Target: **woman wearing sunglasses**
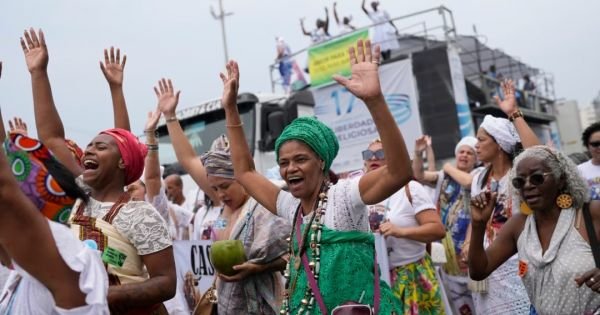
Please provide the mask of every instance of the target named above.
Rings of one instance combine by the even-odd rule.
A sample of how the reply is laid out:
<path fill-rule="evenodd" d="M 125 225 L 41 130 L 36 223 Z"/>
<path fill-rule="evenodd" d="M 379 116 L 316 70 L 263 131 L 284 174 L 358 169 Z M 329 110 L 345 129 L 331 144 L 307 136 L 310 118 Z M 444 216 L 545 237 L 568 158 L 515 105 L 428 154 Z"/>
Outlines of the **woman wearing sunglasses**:
<path fill-rule="evenodd" d="M 600 305 L 600 270 L 595 268 L 592 252 L 581 209 L 588 198 L 587 186 L 579 174 L 575 165 L 562 153 L 545 146 L 535 146 L 526 150 L 518 156 L 510 173 L 510 181 L 517 199 L 532 210 L 532 214 L 515 213 L 504 225 L 498 236 L 486 250 L 483 245 L 486 225 L 491 216 L 498 193 L 487 191 L 471 200 L 472 217 L 472 230 L 469 261 L 470 277 L 482 280 L 518 252 L 518 268 L 514 269 L 513 273 L 517 270 L 537 314 L 588 314 Z M 592 222 L 596 227 L 600 227 L 600 203 L 593 202 L 590 206 Z M 600 238 L 600 229 L 596 228 L 595 234 Z"/>
<path fill-rule="evenodd" d="M 590 189 L 590 194 L 591 200 L 600 200 L 600 122 L 596 122 L 585 129 L 582 135 L 582 141 L 585 147 L 586 147 L 592 158 L 586 162 L 578 165 L 578 169 L 583 177 L 587 182 Z"/>
<path fill-rule="evenodd" d="M 497 192 L 498 196 L 494 204 L 494 210 L 490 220 L 485 226 L 485 234 L 484 247 L 488 246 L 494 241 L 500 229 L 513 214 L 521 211 L 519 204 L 512 199 L 513 193 L 509 184 L 508 173 L 512 165 L 513 158 L 521 144 L 526 147 L 540 144 L 537 138 L 524 119 L 522 113 L 517 107 L 514 87 L 511 80 L 502 82 L 504 101 L 496 97 L 496 103 L 510 119 L 498 118 L 489 115 L 485 116 L 477 132 L 476 154 L 479 160 L 488 166 L 472 178 L 471 197 L 487 192 Z M 484 280 L 479 282 L 470 281 L 469 286 L 472 291 L 473 300 L 477 314 L 528 314 L 530 305 L 525 289 L 516 272 L 518 258 L 514 256 L 498 268 Z M 462 253 L 463 259 L 473 257 L 469 252 L 469 236 L 467 236 Z"/>
<path fill-rule="evenodd" d="M 352 75 L 350 79 L 338 76 L 333 78 L 367 105 L 382 140 L 383 146 L 390 154 L 387 164 L 359 178 L 339 180 L 335 185 L 329 182 L 328 172 L 339 148 L 336 135 L 330 128 L 314 118 L 302 117 L 296 119 L 286 127 L 276 142 L 275 151 L 281 174 L 289 188 L 289 192 L 283 191 L 255 170 L 236 105 L 239 71 L 236 63 L 232 61 L 227 66 L 228 74 L 220 76 L 225 84 L 222 102 L 225 110 L 228 135 L 230 140 L 235 177 L 248 193 L 273 213 L 292 223 L 289 252 L 290 258 L 285 275 L 287 284 L 280 314 L 346 314 L 360 312 L 364 314 L 401 314 L 400 302 L 392 294 L 391 290 L 379 277 L 375 262 L 374 237 L 369 230 L 367 204 L 376 204 L 386 199 L 407 183 L 411 176 L 410 163 L 404 140 L 385 102 L 379 81 L 378 70 L 380 54 L 379 45 L 372 50 L 370 41 L 359 40 L 356 49 L 353 45 L 349 50 Z"/>
<path fill-rule="evenodd" d="M 388 250 L 392 291 L 396 297 L 400 299 L 404 308 L 402 314 L 444 314 L 444 307 L 442 302 L 439 284 L 430 256 L 426 251 L 426 243 L 441 240 L 445 235 L 445 231 L 431 198 L 422 185 L 415 181 L 411 181 L 405 186 L 380 204 L 369 207 L 369 219 L 372 231 L 377 231 L 386 237 L 386 243 Z M 382 142 L 376 138 L 362 154 L 367 173 L 372 172 L 386 165 Z M 383 222 L 376 219 L 383 218 Z"/>

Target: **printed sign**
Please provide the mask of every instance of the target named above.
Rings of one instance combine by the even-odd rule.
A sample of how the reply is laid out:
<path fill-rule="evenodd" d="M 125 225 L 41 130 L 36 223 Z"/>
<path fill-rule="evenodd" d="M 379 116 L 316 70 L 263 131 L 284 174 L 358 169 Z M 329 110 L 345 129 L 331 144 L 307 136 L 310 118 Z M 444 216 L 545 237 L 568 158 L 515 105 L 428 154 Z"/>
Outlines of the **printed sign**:
<path fill-rule="evenodd" d="M 173 241 L 173 247 L 176 265 L 177 283 L 177 293 L 178 303 L 180 307 L 186 306 L 185 310 L 189 312 L 194 309 L 192 295 L 201 296 L 212 284 L 216 275 L 216 272 L 210 260 L 210 248 L 213 242 L 210 240 L 195 240 L 193 241 Z"/>

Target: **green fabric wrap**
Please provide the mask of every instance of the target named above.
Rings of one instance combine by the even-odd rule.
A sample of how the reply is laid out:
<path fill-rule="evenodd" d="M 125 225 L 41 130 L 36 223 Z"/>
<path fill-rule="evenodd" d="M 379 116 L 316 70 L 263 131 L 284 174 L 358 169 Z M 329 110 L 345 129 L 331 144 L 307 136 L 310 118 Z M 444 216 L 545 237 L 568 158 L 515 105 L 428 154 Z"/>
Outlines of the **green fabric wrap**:
<path fill-rule="evenodd" d="M 320 270 L 318 284 L 328 312 L 332 311 L 335 307 L 349 301 L 358 302 L 364 290 L 364 295 L 361 303 L 373 306 L 374 296 L 374 238 L 372 234 L 358 231 L 335 231 L 323 226 L 320 245 Z M 290 314 L 297 314 L 308 285 L 305 271 L 301 264 L 298 271 L 291 268 L 291 282 L 299 271 L 299 277 L 296 284 L 296 289 L 292 293 L 290 301 Z M 397 314 L 401 314 L 402 309 L 400 300 L 394 297 L 390 288 L 384 281 L 380 280 L 381 296 L 380 301 L 379 314 L 389 314 L 393 311 Z M 311 314 L 322 314 L 315 299 Z M 298 244 L 295 234 L 293 239 L 294 253 L 298 253 Z M 307 244 L 306 252 L 310 260 L 312 256 L 312 252 Z M 291 266 L 295 263 L 295 257 L 291 257 Z M 311 228 L 308 239 L 314 233 Z M 302 224 L 303 232 L 306 224 Z"/>
<path fill-rule="evenodd" d="M 326 125 L 313 117 L 299 117 L 286 127 L 276 141 L 275 146 L 276 161 L 279 161 L 279 150 L 282 144 L 290 140 L 296 140 L 301 141 L 308 145 L 325 163 L 324 171 L 327 172 L 330 168 L 333 161 L 337 155 L 339 150 L 339 144 L 335 133 Z"/>

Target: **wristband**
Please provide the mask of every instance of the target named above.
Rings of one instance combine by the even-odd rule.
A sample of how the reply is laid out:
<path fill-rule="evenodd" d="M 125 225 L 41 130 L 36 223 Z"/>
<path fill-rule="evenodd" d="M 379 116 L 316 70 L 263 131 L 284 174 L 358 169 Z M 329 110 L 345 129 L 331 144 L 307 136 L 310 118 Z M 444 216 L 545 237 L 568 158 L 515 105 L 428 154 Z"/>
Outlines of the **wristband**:
<path fill-rule="evenodd" d="M 516 119 L 520 117 L 524 117 L 524 115 L 522 111 L 520 110 L 518 110 L 516 111 L 509 116 L 509 120 L 512 122 Z"/>

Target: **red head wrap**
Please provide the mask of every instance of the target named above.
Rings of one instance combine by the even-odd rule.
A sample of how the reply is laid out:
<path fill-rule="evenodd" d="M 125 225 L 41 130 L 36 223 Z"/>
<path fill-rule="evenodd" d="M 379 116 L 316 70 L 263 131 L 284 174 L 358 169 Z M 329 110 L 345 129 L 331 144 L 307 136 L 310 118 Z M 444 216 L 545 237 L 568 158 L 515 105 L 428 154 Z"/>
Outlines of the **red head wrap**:
<path fill-rule="evenodd" d="M 134 182 L 140 178 L 143 172 L 144 166 L 144 160 L 147 153 L 147 148 L 145 144 L 140 143 L 138 138 L 129 131 L 119 128 L 113 128 L 115 129 L 110 129 L 100 132 L 100 134 L 105 134 L 114 138 L 117 144 L 125 165 L 125 185 L 128 185 Z"/>

